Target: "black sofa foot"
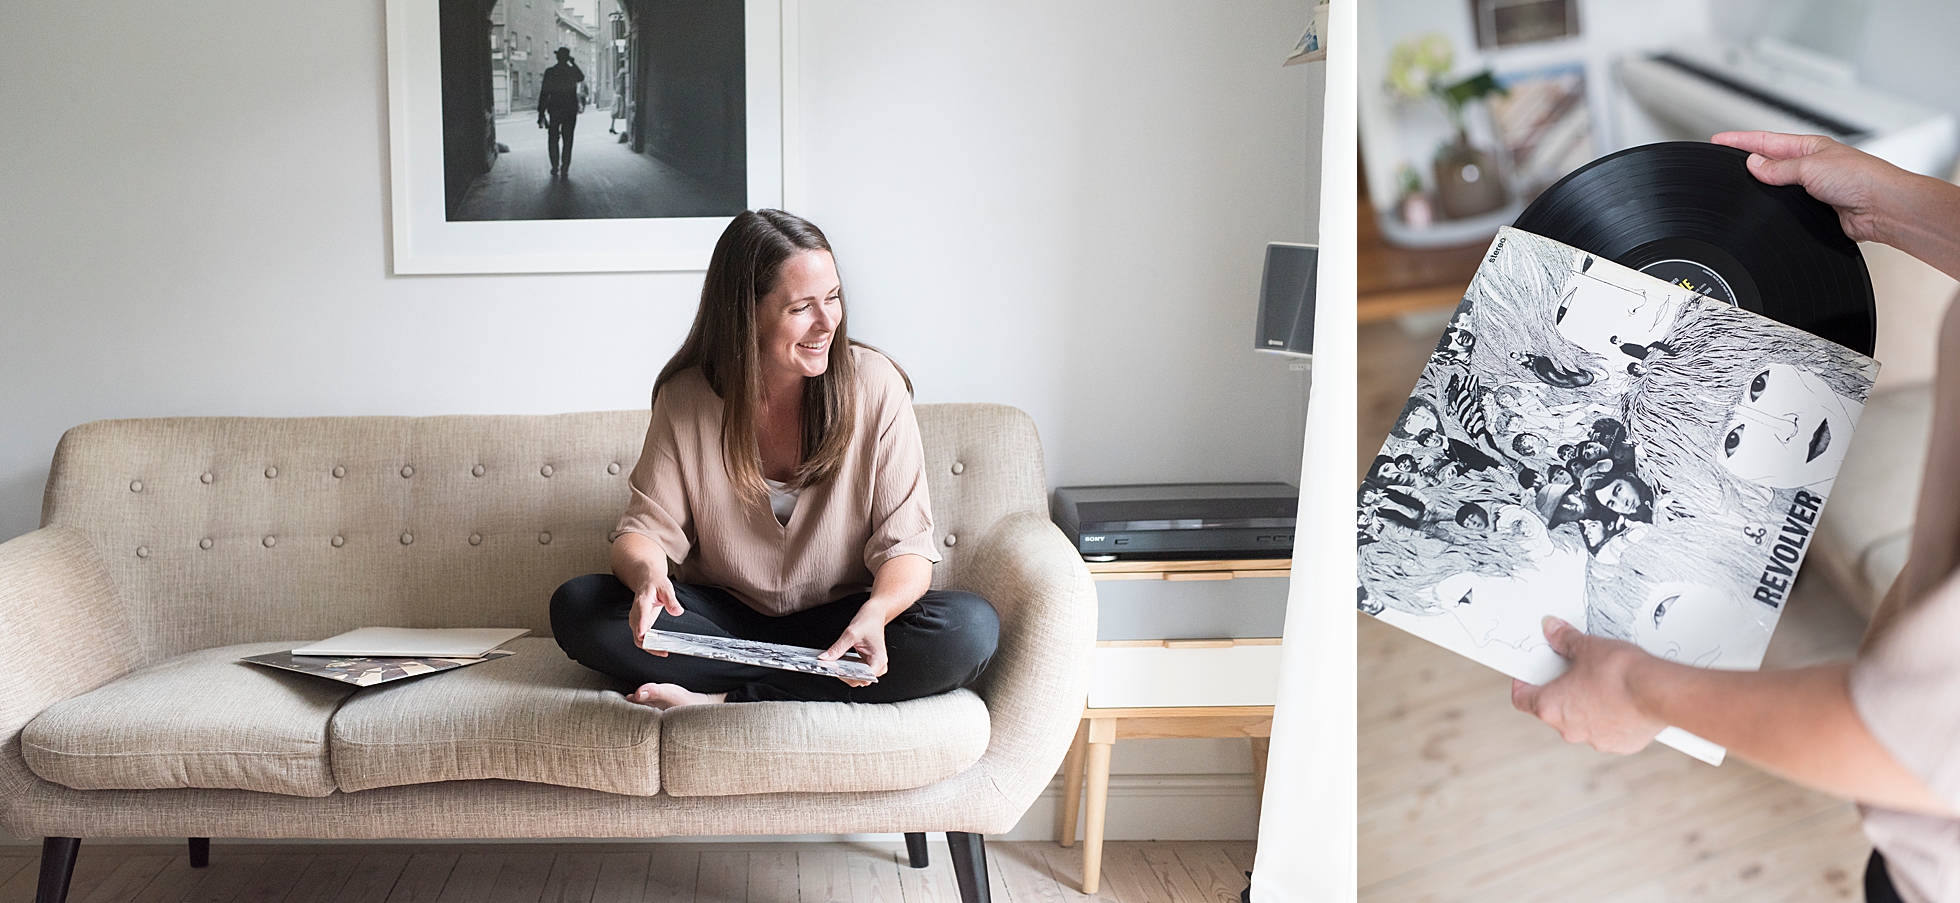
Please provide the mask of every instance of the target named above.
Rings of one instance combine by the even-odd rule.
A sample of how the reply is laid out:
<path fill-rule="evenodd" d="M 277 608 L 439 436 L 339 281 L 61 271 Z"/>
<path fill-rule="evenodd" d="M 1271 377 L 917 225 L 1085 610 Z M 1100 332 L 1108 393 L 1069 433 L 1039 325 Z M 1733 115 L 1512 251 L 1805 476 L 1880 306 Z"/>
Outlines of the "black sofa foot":
<path fill-rule="evenodd" d="M 904 835 L 909 862 L 909 866 L 914 869 L 922 869 L 929 866 L 929 857 L 927 845 L 927 837 L 925 833 L 908 833 Z"/>
<path fill-rule="evenodd" d="M 80 838 L 50 837 L 44 839 L 36 899 L 36 903 L 65 903 L 80 844 Z"/>
<path fill-rule="evenodd" d="M 962 903 L 990 903 L 989 879 L 983 835 L 963 832 L 947 832 L 947 838 Z"/>
<path fill-rule="evenodd" d="M 193 837 L 188 839 L 188 856 L 190 866 L 194 868 L 203 868 L 208 866 L 210 851 L 210 838 L 202 837 Z"/>

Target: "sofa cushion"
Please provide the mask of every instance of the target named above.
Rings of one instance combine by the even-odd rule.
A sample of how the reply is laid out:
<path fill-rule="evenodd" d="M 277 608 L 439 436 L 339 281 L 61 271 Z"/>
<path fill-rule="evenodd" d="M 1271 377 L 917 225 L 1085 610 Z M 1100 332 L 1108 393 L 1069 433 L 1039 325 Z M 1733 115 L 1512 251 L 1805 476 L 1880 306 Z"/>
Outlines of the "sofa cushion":
<path fill-rule="evenodd" d="M 506 646 L 514 655 L 435 675 L 366 688 L 347 701 L 331 721 L 332 771 L 341 789 L 348 791 L 430 782 L 496 778 L 576 787 L 646 797 L 660 792 L 660 714 L 621 697 L 608 678 L 570 660 L 550 638 L 525 637 Z"/>
<path fill-rule="evenodd" d="M 791 792 L 847 792 L 915 789 L 951 777 L 975 763 L 988 746 L 991 725 L 985 704 L 972 691 L 962 690 L 890 705 L 774 701 L 685 707 L 667 710 L 661 723 L 663 789 L 675 797 Z"/>
<path fill-rule="evenodd" d="M 1931 385 L 1911 385 L 1872 394 L 1863 410 L 1852 442 L 1831 491 L 1824 517 L 1818 527 L 1818 552 L 1844 563 L 1831 573 L 1862 582 L 1861 586 L 1839 587 L 1856 607 L 1869 614 L 1897 575 L 1899 567 L 1886 563 L 1896 556 L 1901 564 L 1915 514 L 1914 507 L 1925 465 L 1930 432 L 1932 399 Z"/>
<path fill-rule="evenodd" d="M 50 706 L 22 729 L 22 753 L 30 769 L 48 781 L 78 790 L 187 788 L 240 789 L 296 796 L 327 796 L 336 789 L 328 760 L 327 727 L 336 707 L 357 689 L 351 685 L 237 662 L 240 657 L 295 648 L 297 641 L 222 646 L 178 656 L 139 670 L 88 693 Z"/>
<path fill-rule="evenodd" d="M 1877 606 L 1902 571 L 1909 553 L 1911 535 L 1909 529 L 1879 541 L 1866 551 L 1859 569 L 1860 575 L 1868 585 L 1874 588 L 1870 608 L 1861 610 L 1868 618 L 1875 613 Z"/>

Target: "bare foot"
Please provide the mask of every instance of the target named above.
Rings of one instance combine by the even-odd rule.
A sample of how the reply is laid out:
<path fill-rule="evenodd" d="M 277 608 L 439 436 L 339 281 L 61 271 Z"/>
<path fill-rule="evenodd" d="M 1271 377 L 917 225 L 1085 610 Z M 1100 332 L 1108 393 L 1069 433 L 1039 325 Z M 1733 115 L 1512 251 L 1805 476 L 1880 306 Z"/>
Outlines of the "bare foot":
<path fill-rule="evenodd" d="M 676 707 L 691 705 L 721 703 L 725 701 L 726 693 L 712 694 L 691 692 L 678 685 L 666 683 L 647 683 L 625 697 L 630 701 L 660 710 Z"/>

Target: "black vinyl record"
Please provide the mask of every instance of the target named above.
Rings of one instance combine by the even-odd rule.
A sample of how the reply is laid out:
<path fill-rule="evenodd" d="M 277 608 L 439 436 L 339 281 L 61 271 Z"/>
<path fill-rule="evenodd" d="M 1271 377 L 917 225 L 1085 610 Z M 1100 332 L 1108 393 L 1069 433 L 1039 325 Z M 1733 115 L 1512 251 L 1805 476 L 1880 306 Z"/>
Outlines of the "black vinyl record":
<path fill-rule="evenodd" d="M 1858 245 L 1843 234 L 1836 212 L 1797 186 L 1765 186 L 1746 170 L 1746 151 L 1702 142 L 1665 142 L 1634 147 L 1600 158 L 1566 176 L 1538 197 L 1513 225 L 1734 304 L 1868 355 L 1873 351 L 1876 318 L 1871 281 Z"/>

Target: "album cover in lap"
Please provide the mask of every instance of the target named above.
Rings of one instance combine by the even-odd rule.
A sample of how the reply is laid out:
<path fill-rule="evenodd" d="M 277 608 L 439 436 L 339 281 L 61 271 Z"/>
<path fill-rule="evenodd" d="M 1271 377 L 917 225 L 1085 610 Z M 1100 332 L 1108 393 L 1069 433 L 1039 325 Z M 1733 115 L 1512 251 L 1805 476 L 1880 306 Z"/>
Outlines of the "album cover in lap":
<path fill-rule="evenodd" d="M 1546 644 L 1540 623 L 1552 614 L 1595 634 L 1633 642 L 1657 656 L 1701 667 L 1750 670 L 1759 666 L 1878 369 L 1877 362 L 1842 346 L 1543 237 L 1507 227 L 1498 234 L 1358 492 L 1358 598 L 1360 610 L 1509 675 L 1539 685 L 1562 673 L 1567 663 Z M 1719 762 L 1721 749 L 1670 727 L 1660 739 L 1701 758 Z"/>
<path fill-rule="evenodd" d="M 860 659 L 855 651 L 845 653 L 845 657 L 832 661 L 819 660 L 818 656 L 825 650 L 733 638 L 649 629 L 640 644 L 646 649 L 798 672 L 847 678 L 876 684 L 877 678 L 870 667 Z"/>

